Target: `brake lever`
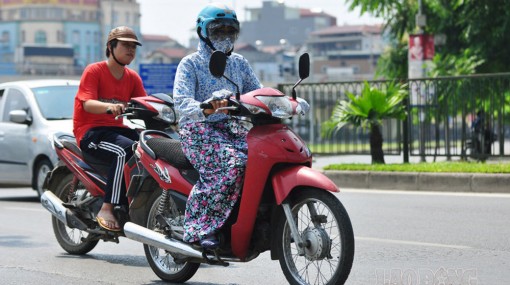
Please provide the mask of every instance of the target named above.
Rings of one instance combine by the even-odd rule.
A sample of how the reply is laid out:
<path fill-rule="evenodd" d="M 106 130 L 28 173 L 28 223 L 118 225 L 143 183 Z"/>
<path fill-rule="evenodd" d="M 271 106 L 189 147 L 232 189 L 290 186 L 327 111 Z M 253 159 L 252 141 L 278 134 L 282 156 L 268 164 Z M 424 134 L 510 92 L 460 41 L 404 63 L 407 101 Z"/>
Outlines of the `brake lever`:
<path fill-rule="evenodd" d="M 127 117 L 131 115 L 134 115 L 134 113 L 122 113 L 124 114 L 117 115 L 115 118 L 115 120 L 119 120 L 118 119 L 123 117 Z"/>
<path fill-rule="evenodd" d="M 230 110 L 228 111 L 232 110 L 234 111 L 238 109 L 238 107 L 234 106 L 230 106 L 226 107 L 221 107 L 216 109 L 215 112 L 216 113 L 220 112 L 224 110 Z"/>

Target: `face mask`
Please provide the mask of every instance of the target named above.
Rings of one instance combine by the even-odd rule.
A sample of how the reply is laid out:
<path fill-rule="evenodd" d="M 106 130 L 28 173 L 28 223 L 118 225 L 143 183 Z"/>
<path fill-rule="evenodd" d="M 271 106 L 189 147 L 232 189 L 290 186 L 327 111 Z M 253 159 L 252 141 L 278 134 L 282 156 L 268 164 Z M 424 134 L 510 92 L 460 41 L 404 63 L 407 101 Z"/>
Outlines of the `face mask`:
<path fill-rule="evenodd" d="M 211 41 L 213 45 L 216 49 L 225 53 L 227 53 L 233 49 L 234 45 L 234 39 L 230 37 L 224 37 L 224 38 Z"/>

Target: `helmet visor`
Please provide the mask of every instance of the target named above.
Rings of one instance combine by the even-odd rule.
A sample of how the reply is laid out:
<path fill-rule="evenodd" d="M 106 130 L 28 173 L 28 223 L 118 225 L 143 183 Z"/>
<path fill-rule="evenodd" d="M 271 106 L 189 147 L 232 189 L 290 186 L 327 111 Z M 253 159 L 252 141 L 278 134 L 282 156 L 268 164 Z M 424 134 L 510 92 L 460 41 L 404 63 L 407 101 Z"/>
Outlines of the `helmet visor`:
<path fill-rule="evenodd" d="M 207 26 L 207 34 L 211 41 L 219 40 L 229 38 L 235 41 L 238 37 L 240 28 L 239 29 L 239 24 L 237 21 L 230 19 L 220 19 L 210 22 Z"/>

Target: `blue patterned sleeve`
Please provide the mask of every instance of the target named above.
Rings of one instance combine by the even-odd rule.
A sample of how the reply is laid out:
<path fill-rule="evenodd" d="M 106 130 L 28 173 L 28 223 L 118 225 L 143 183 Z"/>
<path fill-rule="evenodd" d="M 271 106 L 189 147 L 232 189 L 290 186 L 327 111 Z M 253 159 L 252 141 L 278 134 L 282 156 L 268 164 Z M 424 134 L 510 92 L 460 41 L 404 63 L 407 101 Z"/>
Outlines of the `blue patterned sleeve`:
<path fill-rule="evenodd" d="M 195 95 L 197 91 L 196 86 L 197 79 L 196 76 L 195 68 L 192 61 L 188 58 L 184 58 L 177 67 L 174 84 L 173 95 L 175 102 L 175 107 L 177 112 L 180 117 L 187 117 L 194 121 L 198 121 L 205 120 L 205 116 L 200 107 L 200 101 L 196 100 Z"/>
<path fill-rule="evenodd" d="M 243 76 L 243 89 L 241 93 L 243 94 L 263 87 L 252 68 L 248 61 L 244 58 L 242 58 L 242 68 L 241 68 Z"/>

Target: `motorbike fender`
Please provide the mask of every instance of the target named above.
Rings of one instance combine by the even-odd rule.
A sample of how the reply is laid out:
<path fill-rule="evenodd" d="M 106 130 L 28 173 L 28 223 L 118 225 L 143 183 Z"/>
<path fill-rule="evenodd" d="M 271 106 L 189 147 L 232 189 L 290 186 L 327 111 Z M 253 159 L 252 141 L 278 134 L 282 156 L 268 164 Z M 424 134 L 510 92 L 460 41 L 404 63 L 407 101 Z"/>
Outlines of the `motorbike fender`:
<path fill-rule="evenodd" d="M 62 180 L 65 176 L 72 172 L 68 169 L 66 165 L 59 161 L 58 165 L 52 170 L 48 173 L 43 184 L 43 189 L 48 190 L 52 192 L 55 192 L 55 187 L 57 186 L 58 182 Z"/>
<path fill-rule="evenodd" d="M 307 166 L 298 165 L 280 170 L 272 176 L 272 184 L 274 191 L 277 205 L 280 205 L 288 196 L 292 191 L 294 189 L 298 187 L 312 187 L 326 190 L 332 192 L 339 192 L 339 188 L 326 176 L 320 172 Z"/>

